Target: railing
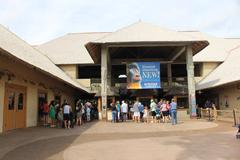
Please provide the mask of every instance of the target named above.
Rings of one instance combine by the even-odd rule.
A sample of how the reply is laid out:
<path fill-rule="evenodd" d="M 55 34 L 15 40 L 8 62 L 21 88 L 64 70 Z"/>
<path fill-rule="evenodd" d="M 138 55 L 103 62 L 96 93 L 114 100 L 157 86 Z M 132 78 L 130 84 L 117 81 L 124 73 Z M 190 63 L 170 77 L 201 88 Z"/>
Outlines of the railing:
<path fill-rule="evenodd" d="M 231 110 L 217 110 L 214 106 L 213 110 L 212 108 L 202 109 L 201 107 L 201 118 L 204 118 L 210 120 L 208 121 L 214 120 L 219 121 L 223 120 L 221 121 L 228 121 L 232 122 L 234 126 L 236 126 L 240 124 L 240 110 L 239 110 L 235 108 Z"/>

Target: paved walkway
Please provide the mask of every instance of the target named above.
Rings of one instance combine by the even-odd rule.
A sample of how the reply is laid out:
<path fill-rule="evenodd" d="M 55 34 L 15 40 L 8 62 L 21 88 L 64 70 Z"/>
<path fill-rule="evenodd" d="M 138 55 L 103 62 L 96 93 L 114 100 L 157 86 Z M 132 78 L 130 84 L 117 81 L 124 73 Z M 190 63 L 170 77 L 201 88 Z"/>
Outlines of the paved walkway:
<path fill-rule="evenodd" d="M 232 124 L 228 123 L 220 123 L 208 122 L 200 120 L 184 121 L 178 125 L 174 126 L 168 123 L 164 124 L 137 124 L 132 122 L 112 124 L 113 123 L 99 122 L 95 122 L 89 123 L 81 127 L 77 127 L 73 129 L 32 128 L 17 130 L 0 136 L 0 159 L 7 160 L 43 160 L 47 159 L 52 160 L 114 160 L 126 160 L 145 159 L 157 160 L 161 159 L 172 160 L 206 160 L 210 159 L 217 160 L 240 160 L 240 154 L 239 150 L 240 146 L 240 140 L 235 140 L 236 128 L 231 127 Z"/>

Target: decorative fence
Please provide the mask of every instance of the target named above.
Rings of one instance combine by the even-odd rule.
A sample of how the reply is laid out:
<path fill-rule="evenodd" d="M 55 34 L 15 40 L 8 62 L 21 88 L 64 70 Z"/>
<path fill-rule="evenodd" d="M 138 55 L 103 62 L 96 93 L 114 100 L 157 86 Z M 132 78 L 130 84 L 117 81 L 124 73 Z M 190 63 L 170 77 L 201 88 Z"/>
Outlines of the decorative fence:
<path fill-rule="evenodd" d="M 232 122 L 234 126 L 236 126 L 240 124 L 240 110 L 239 110 L 235 108 L 231 110 L 218 110 L 215 108 L 211 109 L 213 108 L 209 108 L 205 109 L 201 109 L 201 118 L 204 118 L 210 120 L 208 121 L 213 120 L 228 121 Z"/>

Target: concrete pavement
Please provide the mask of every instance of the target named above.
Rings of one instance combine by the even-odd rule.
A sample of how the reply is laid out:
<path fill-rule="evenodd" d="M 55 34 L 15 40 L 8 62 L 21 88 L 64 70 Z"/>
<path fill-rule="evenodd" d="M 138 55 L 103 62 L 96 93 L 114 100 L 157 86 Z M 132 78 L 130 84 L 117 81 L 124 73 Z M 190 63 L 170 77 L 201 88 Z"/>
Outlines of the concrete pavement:
<path fill-rule="evenodd" d="M 33 128 L 17 130 L 11 132 L 0 136 L 0 159 L 7 160 L 42 160 L 46 159 L 53 160 L 73 160 L 77 159 L 86 160 L 93 160 L 123 159 L 125 160 L 146 159 L 191 160 L 206 160 L 210 159 L 223 160 L 239 160 L 240 156 L 239 147 L 240 149 L 240 141 L 235 139 L 236 128 L 233 128 L 230 123 L 225 123 L 221 122 L 217 123 L 200 120 L 183 121 L 179 125 L 173 126 L 169 123 L 163 124 L 137 124 L 132 122 L 111 124 L 113 123 L 99 122 L 95 122 L 89 123 L 83 126 L 72 129 Z"/>

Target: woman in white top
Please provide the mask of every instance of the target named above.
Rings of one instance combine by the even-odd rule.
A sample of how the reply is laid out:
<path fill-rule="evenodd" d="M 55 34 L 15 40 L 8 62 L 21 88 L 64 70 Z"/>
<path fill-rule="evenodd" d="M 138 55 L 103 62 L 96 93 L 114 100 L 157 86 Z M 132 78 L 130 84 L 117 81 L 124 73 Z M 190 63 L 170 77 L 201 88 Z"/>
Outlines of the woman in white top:
<path fill-rule="evenodd" d="M 65 128 L 70 128 L 70 124 L 69 123 L 70 119 L 70 115 L 71 107 L 69 104 L 65 103 L 63 107 L 64 124 Z"/>

